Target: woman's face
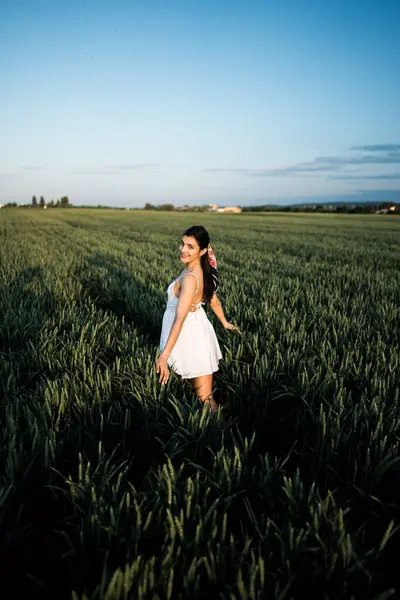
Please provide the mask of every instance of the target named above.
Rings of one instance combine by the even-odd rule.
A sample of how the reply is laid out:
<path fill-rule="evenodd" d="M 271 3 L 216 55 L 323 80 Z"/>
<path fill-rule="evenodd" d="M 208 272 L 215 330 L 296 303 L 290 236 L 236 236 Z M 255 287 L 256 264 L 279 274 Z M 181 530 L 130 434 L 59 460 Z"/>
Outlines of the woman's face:
<path fill-rule="evenodd" d="M 202 256 L 206 250 L 201 251 L 199 245 L 197 241 L 194 237 L 190 236 L 183 236 L 181 242 L 179 246 L 180 259 L 183 264 L 191 263 Z"/>

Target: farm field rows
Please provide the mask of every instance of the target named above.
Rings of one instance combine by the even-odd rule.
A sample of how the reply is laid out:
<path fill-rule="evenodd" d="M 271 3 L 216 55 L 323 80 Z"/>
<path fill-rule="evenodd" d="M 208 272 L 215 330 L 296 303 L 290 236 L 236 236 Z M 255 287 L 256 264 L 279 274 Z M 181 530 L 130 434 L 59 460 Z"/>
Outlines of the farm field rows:
<path fill-rule="evenodd" d="M 161 213 L 142 211 L 1 209 L 0 214 L 0 535 L 2 587 L 13 589 L 13 596 L 82 600 L 155 599 L 291 600 L 380 599 L 400 597 L 397 559 L 400 548 L 400 219 L 388 216 L 297 214 L 231 215 Z M 215 397 L 225 408 L 218 418 L 199 410 L 189 385 L 172 376 L 166 387 L 159 384 L 154 368 L 168 284 L 180 273 L 177 247 L 184 228 L 198 223 L 208 228 L 222 280 L 219 295 L 228 319 L 239 326 L 240 333 L 224 331 L 208 308 L 224 356 L 215 379 Z"/>

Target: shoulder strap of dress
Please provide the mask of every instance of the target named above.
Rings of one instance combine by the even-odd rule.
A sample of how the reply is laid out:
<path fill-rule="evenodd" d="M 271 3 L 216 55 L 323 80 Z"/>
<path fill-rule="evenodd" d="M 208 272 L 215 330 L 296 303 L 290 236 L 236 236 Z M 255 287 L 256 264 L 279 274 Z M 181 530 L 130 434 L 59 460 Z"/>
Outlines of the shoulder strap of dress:
<path fill-rule="evenodd" d="M 199 289 L 200 281 L 198 276 L 193 272 L 189 272 L 184 274 L 183 273 L 183 278 L 186 275 L 194 275 L 197 279 L 198 283 L 196 293 L 196 295 Z"/>

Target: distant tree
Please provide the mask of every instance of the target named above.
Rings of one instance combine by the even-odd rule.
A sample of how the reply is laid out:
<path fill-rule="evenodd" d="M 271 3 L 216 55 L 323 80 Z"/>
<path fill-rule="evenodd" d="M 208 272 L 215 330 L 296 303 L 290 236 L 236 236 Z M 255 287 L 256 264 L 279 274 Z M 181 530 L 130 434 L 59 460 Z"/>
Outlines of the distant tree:
<path fill-rule="evenodd" d="M 43 208 L 44 208 L 45 204 L 45 200 L 43 196 L 41 196 L 40 199 L 40 207 Z"/>
<path fill-rule="evenodd" d="M 144 210 L 153 210 L 155 207 L 150 203 L 146 203 L 144 207 Z"/>
<path fill-rule="evenodd" d="M 64 208 L 68 207 L 69 205 L 69 201 L 68 196 L 65 196 L 61 198 L 60 202 L 60 206 Z"/>
<path fill-rule="evenodd" d="M 36 196 L 34 195 L 32 198 L 32 205 L 35 209 L 38 205 L 38 204 Z"/>
<path fill-rule="evenodd" d="M 59 207 L 60 205 L 60 201 L 61 200 L 57 199 L 55 205 L 55 207 Z"/>
<path fill-rule="evenodd" d="M 159 206 L 159 210 L 169 211 L 173 211 L 174 209 L 174 205 L 172 204 L 167 203 Z"/>

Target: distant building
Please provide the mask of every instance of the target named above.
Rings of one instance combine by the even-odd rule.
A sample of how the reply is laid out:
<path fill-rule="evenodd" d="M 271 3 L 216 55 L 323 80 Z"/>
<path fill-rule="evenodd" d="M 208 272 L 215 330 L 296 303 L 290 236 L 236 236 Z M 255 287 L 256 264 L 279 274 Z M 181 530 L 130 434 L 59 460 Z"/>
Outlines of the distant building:
<path fill-rule="evenodd" d="M 218 205 L 214 204 L 210 204 L 208 210 L 209 211 L 213 212 L 226 213 L 240 213 L 242 212 L 242 208 L 238 206 L 230 207 L 218 207 Z"/>
<path fill-rule="evenodd" d="M 391 206 L 387 208 L 383 208 L 375 211 L 375 214 L 386 214 L 390 212 L 394 212 L 396 210 L 396 206 L 394 205 Z"/>
<path fill-rule="evenodd" d="M 1 205 L 0 203 L 0 210 L 3 206 L 2 203 Z"/>
<path fill-rule="evenodd" d="M 242 212 L 242 208 L 237 206 L 233 207 L 227 207 L 219 208 L 218 207 L 217 212 L 232 213 L 240 213 Z"/>

